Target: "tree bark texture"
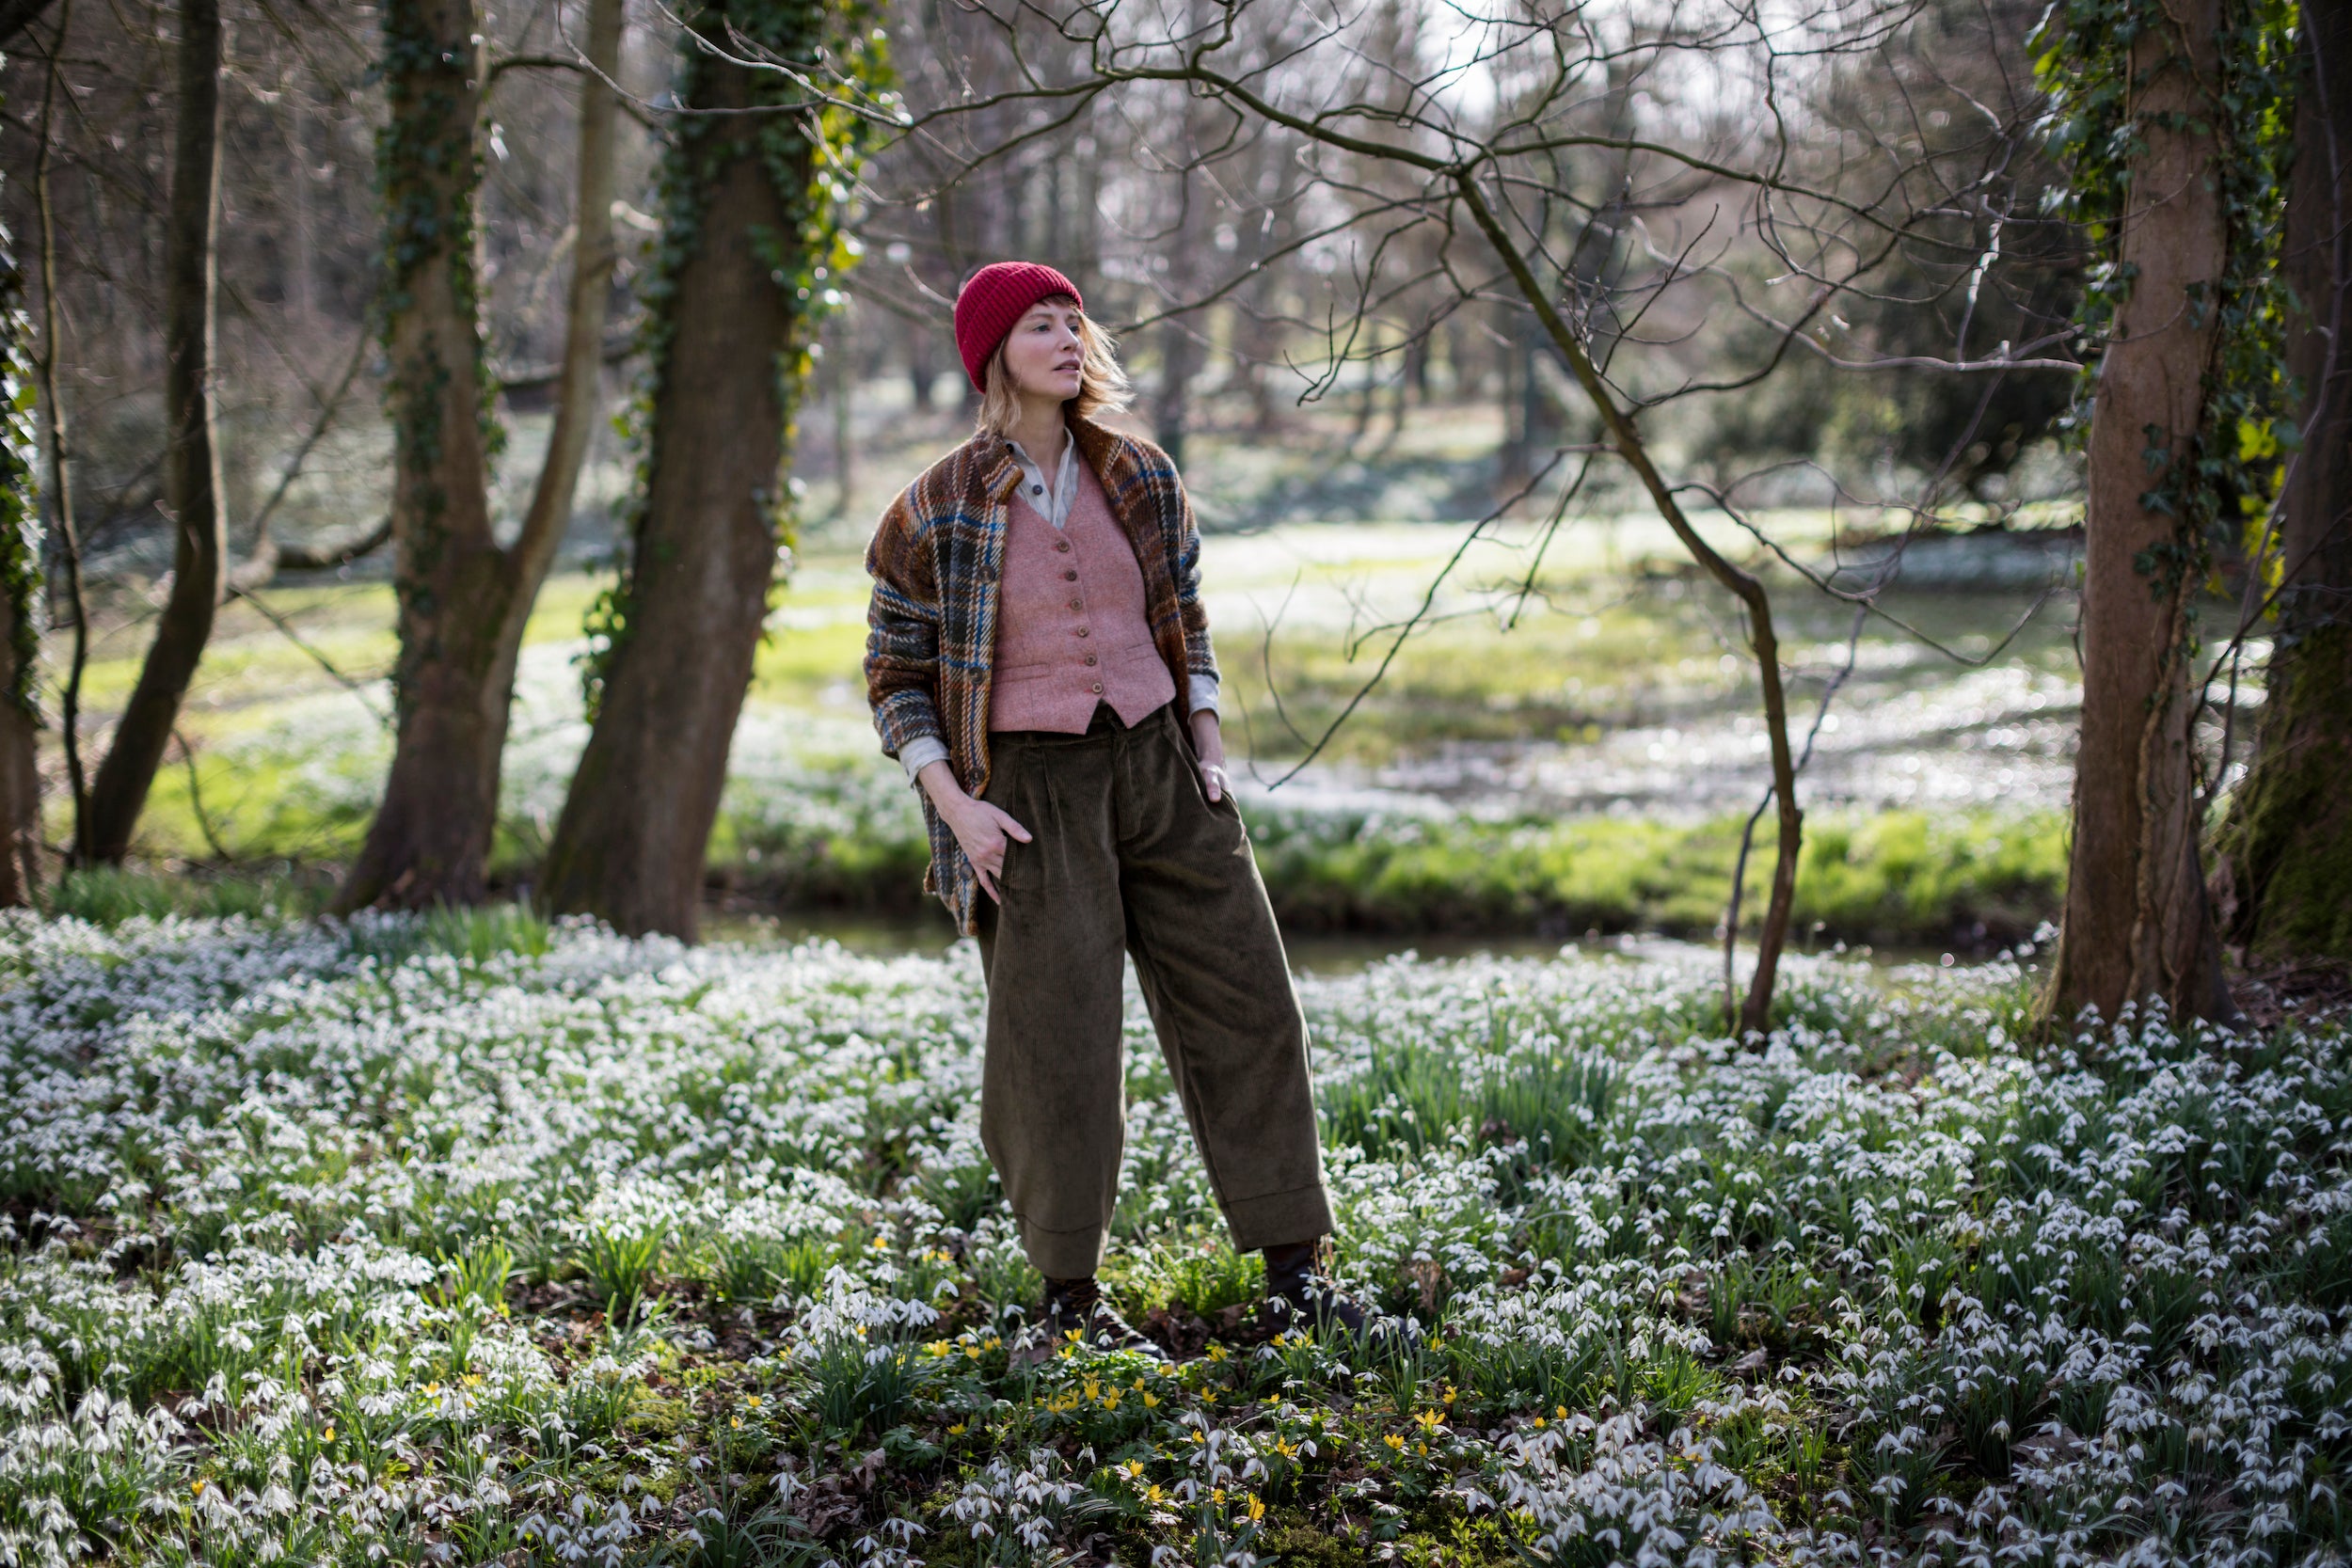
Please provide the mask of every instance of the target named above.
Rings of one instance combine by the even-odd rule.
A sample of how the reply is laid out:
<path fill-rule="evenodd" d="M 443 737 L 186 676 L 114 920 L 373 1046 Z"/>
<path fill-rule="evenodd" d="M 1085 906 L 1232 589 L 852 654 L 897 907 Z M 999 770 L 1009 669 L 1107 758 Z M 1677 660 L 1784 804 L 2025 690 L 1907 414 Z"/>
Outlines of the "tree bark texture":
<path fill-rule="evenodd" d="M 166 496 L 175 531 L 173 581 L 139 677 L 90 789 L 87 844 L 90 859 L 111 864 L 122 861 L 172 735 L 185 692 L 203 654 L 226 584 L 227 539 L 213 390 L 220 157 L 222 28 L 217 0 L 183 0 L 177 68 L 178 104 L 166 248 Z"/>
<path fill-rule="evenodd" d="M 2186 471 L 2203 434 L 2207 379 L 2218 338 L 2214 300 L 2223 281 L 2228 237 L 2217 182 L 2217 142 L 2203 124 L 2206 109 L 2197 79 L 2214 80 L 2219 0 L 2187 0 L 2133 45 L 2131 116 L 2141 138 L 2120 225 L 2120 261 L 2136 278 L 2117 312 L 2100 367 L 2089 448 L 2086 558 L 2079 628 L 2085 695 L 2073 806 L 2073 841 L 2061 935 L 2046 1005 L 2053 1022 L 2064 1024 L 2087 1006 L 2112 1020 L 2125 1005 L 2162 1000 L 2177 1017 L 2231 1015 L 2201 873 L 2191 731 L 2192 599 L 2200 587 L 2193 521 L 2148 504 L 2171 471 Z"/>
<path fill-rule="evenodd" d="M 389 270 L 385 313 L 389 378 L 386 399 L 394 439 L 392 521 L 399 653 L 395 667 L 396 742 L 384 797 L 359 855 L 335 902 L 343 911 L 378 904 L 410 908 L 481 900 L 491 822 L 471 805 L 494 790 L 505 721 L 502 704 L 488 700 L 506 576 L 489 514 L 486 388 L 481 358 L 473 222 L 483 71 L 473 0 L 389 0 L 382 13 L 388 122 L 378 173 L 387 194 Z"/>
<path fill-rule="evenodd" d="M 39 626 L 39 542 L 29 439 L 19 441 L 18 420 L 8 418 L 8 454 L 0 462 L 0 480 L 13 492 L 0 507 L 13 536 L 0 540 L 0 566 L 7 567 L 8 592 L 0 594 L 0 910 L 36 905 L 40 884 L 40 819 L 37 752 L 40 723 L 31 699 L 34 682 L 24 651 L 39 642 L 20 633 Z M 24 327 L 21 307 L 7 304 L 0 328 L 16 338 Z M 7 347 L 10 372 L 21 367 L 22 347 L 12 341 Z"/>
<path fill-rule="evenodd" d="M 2216 879 L 2227 936 L 2257 958 L 2277 964 L 2312 958 L 2352 959 L 2352 347 L 2344 338 L 2352 327 L 2352 9 L 2339 5 L 2305 7 L 2293 169 L 2288 198 L 2283 269 L 2298 309 L 2289 325 L 2286 363 L 2307 397 L 2299 420 L 2303 438 L 2282 498 L 2276 630 L 2252 767 L 2233 796 Z"/>
<path fill-rule="evenodd" d="M 575 257 L 555 408 L 547 451 L 517 539 L 501 548 L 492 536 L 486 487 L 471 245 L 440 254 L 396 304 L 393 325 L 395 428 L 437 421 L 440 438 L 403 444 L 393 515 L 401 601 L 400 718 L 383 800 L 338 905 L 347 909 L 379 903 L 410 908 L 482 901 L 497 818 L 501 768 L 524 629 L 572 513 L 578 475 L 597 417 L 602 348 L 614 260 L 612 222 L 615 97 L 604 81 L 618 71 L 622 0 L 591 0 L 579 129 Z M 479 110 L 480 79 L 469 53 L 457 56 L 469 74 L 419 82 L 405 102 L 428 115 L 438 103 L 468 127 Z M 430 184 L 441 233 L 470 234 L 474 194 L 469 134 L 461 165 L 466 180 Z M 472 24 L 469 0 L 404 6 L 445 40 L 467 38 Z"/>
<path fill-rule="evenodd" d="M 789 196 L 807 187 L 813 152 L 798 135 L 782 153 L 759 139 L 775 116 L 717 114 L 691 121 L 682 156 L 701 174 L 694 205 L 671 220 L 691 224 L 691 250 L 681 261 L 666 303 L 670 335 L 659 349 L 648 482 L 628 571 L 627 635 L 614 649 L 595 726 L 571 785 L 543 872 L 541 900 L 552 912 L 594 912 L 626 934 L 696 935 L 704 853 L 720 802 L 731 740 L 749 682 L 778 556 L 781 475 L 803 355 L 802 319 L 787 282 L 795 261 L 775 249 L 801 244 L 802 221 Z M 772 88 L 758 74 L 700 52 L 690 39 L 690 106 L 723 110 L 754 106 Z M 715 39 L 724 39 L 723 8 L 710 7 L 697 24 Z"/>
<path fill-rule="evenodd" d="M 18 392 L 33 380 L 29 340 L 32 333 L 11 235 L 0 227 L 0 909 L 37 905 L 40 874 L 38 675 L 44 583 L 38 476 L 38 441 L 30 410 L 20 406 Z"/>

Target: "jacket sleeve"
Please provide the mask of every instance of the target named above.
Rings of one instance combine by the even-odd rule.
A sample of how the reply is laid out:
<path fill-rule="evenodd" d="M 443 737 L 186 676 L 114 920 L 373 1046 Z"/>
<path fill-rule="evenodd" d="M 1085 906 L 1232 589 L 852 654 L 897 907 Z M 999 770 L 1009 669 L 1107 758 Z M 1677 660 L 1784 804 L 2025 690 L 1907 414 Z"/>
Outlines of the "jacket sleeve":
<path fill-rule="evenodd" d="M 936 705 L 940 609 L 936 574 L 927 538 L 908 495 L 902 494 L 884 513 L 866 552 L 866 564 L 873 584 L 867 618 L 869 627 L 864 667 L 869 705 L 883 752 L 897 759 L 907 745 L 926 737 L 944 744 L 945 737 Z"/>
<path fill-rule="evenodd" d="M 1204 676 L 1213 699 L 1204 705 L 1196 698 L 1193 705 L 1215 707 L 1214 693 L 1219 678 L 1205 610 L 1200 595 L 1200 540 L 1195 516 L 1180 476 L 1163 453 L 1160 458 L 1169 502 L 1168 515 L 1172 544 L 1172 566 L 1186 652 L 1187 670 L 1197 693 Z"/>

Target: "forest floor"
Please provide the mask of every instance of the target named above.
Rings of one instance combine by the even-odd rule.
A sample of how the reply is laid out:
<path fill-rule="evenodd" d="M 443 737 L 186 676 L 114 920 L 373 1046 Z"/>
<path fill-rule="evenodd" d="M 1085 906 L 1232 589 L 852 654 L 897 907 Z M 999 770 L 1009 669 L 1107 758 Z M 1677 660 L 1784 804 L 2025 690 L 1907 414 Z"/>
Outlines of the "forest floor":
<path fill-rule="evenodd" d="M 1389 962 L 1304 983 L 1344 1285 L 1421 1334 L 1387 1351 L 1272 1333 L 1255 1313 L 1256 1261 L 1230 1248 L 1139 1001 L 1127 1007 L 1129 1145 L 1106 1286 L 1174 1359 L 1073 1352 L 1024 1371 L 1006 1354 L 1037 1293 L 977 1138 L 979 979 L 967 944 L 939 958 L 629 941 L 506 911 L 333 922 L 0 920 L 0 1556 L 13 1561 L 836 1564 L 1553 1562 L 2340 1561 L 2352 1542 L 2342 1481 L 2352 1454 L 2352 1044 L 2342 1018 L 2232 1036 L 2104 1026 L 2030 1045 L 2031 952 L 1978 967 L 1793 961 L 1770 1042 L 1744 1050 L 1723 1037 L 1708 955 Z"/>
<path fill-rule="evenodd" d="M 1742 824 L 1763 793 L 1765 747 L 1740 626 L 1654 521 L 1609 508 L 1549 531 L 1537 519 L 1472 528 L 1443 517 L 1491 460 L 1492 433 L 1466 415 L 1343 460 L 1311 442 L 1203 435 L 1194 464 L 1211 531 L 1203 569 L 1244 806 L 1277 907 L 1293 931 L 1564 937 L 1634 929 L 1704 935 L 1721 921 Z M 2029 935 L 2058 907 L 2078 687 L 2070 641 L 2071 599 L 2024 580 L 1887 594 L 1885 617 L 1863 621 L 1784 570 L 1772 574 L 1800 743 L 1812 742 L 1801 789 L 1809 827 L 1799 937 L 1987 952 Z M 756 666 L 710 857 L 713 895 L 733 909 L 890 920 L 925 942 L 947 934 L 918 891 L 926 847 L 914 798 L 872 739 L 859 674 L 867 585 L 859 558 L 878 483 L 949 437 L 928 426 L 864 455 L 848 509 L 809 526 Z M 315 889 L 357 847 L 388 758 L 392 600 L 373 563 L 350 578 L 293 581 L 229 606 L 195 685 L 141 833 L 148 862 L 250 876 L 278 870 Z M 577 563 L 551 579 L 530 628 L 506 764 L 497 873 L 502 886 L 528 882 L 585 733 L 577 678 L 583 610 L 601 579 Z M 102 616 L 85 687 L 86 744 L 96 747 L 135 679 L 151 608 L 132 591 Z M 1764 515 L 1774 539 L 1816 562 L 1859 519 L 1794 506 Z M 1749 918 L 1761 909 L 1773 833 L 1769 814 L 1750 863 Z M 1703 520 L 1719 544 L 1756 559 L 1756 544 L 1722 516 Z M 1427 616 L 1389 658 L 1396 628 L 1427 599 Z M 1297 521 L 1343 505 L 1382 521 Z M 52 833 L 65 837 L 62 790 L 52 789 Z M 530 472 L 527 425 L 508 467 Z"/>

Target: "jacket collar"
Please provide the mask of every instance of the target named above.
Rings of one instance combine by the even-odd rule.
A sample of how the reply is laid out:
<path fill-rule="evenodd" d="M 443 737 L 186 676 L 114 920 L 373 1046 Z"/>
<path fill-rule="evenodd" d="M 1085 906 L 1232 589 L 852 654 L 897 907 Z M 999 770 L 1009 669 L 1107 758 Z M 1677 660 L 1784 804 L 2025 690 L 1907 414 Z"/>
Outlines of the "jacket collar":
<path fill-rule="evenodd" d="M 1116 476 L 1128 451 L 1127 438 L 1119 431 L 1073 412 L 1066 419 L 1077 450 L 1114 496 L 1120 487 Z M 993 432 L 981 432 L 973 437 L 975 467 L 982 489 L 993 500 L 1008 499 L 1020 480 L 1021 467 L 1007 437 Z"/>

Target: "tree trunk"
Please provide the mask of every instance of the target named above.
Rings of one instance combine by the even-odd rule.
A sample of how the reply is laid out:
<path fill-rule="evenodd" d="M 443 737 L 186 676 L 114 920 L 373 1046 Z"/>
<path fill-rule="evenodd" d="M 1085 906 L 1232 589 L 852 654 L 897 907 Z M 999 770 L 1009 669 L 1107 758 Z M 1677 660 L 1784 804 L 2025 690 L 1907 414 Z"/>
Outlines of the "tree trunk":
<path fill-rule="evenodd" d="M 1746 992 L 1729 1024 L 1740 1037 L 1768 1032 L 1777 973 L 1790 921 L 1803 830 L 1774 624 L 1768 594 L 1761 581 L 1711 547 L 1691 524 L 1676 494 L 1656 467 L 1631 415 L 1619 406 L 1596 363 L 1504 226 L 1502 219 L 1481 193 L 1473 173 L 1454 175 L 1457 196 L 1504 264 L 1541 332 L 1564 358 L 1600 421 L 1603 434 L 1640 482 L 1659 515 L 1693 560 L 1740 602 L 1748 616 L 1753 655 L 1756 661 L 1779 830 L 1772 888 L 1758 934 L 1756 962 Z"/>
<path fill-rule="evenodd" d="M 752 671 L 777 561 L 788 424 L 805 369 L 804 325 L 810 309 L 795 301 L 796 247 L 813 161 L 809 139 L 796 128 L 761 143 L 779 117 L 722 113 L 686 119 L 675 156 L 696 182 L 691 196 L 676 198 L 669 219 L 693 237 L 660 307 L 670 317 L 658 340 L 647 483 L 624 593 L 626 635 L 612 648 L 595 726 L 572 783 L 546 863 L 540 898 L 553 912 L 593 912 L 628 935 L 658 931 L 691 939 L 696 933 L 704 853 L 721 799 L 731 741 Z M 730 64 L 688 40 L 689 104 L 696 109 L 735 110 L 774 102 L 775 78 Z M 759 40 L 786 58 L 806 58 L 814 39 Z M 714 40 L 725 39 L 725 7 L 710 6 L 697 23 Z"/>
<path fill-rule="evenodd" d="M 479 178 L 477 137 L 483 76 L 473 0 L 389 0 L 381 15 L 388 116 L 378 170 L 387 201 L 386 337 L 389 372 L 386 403 L 394 437 L 392 518 L 399 652 L 393 678 L 397 720 L 395 752 L 384 796 L 359 856 L 336 899 L 338 909 L 479 901 L 491 824 L 477 803 L 494 787 L 505 714 L 488 699 L 496 631 L 508 594 L 504 558 L 493 536 L 488 501 L 487 389 L 479 328 L 473 202 Z"/>
<path fill-rule="evenodd" d="M 2217 192 L 2217 150 L 2197 78 L 2214 80 L 2220 0 L 2186 0 L 2168 23 L 2149 28 L 2133 47 L 2131 118 L 2141 138 L 2120 228 L 2120 262 L 2137 280 L 2117 313 L 2100 368 L 2089 455 L 2086 561 L 2079 629 L 2085 697 L 2074 800 L 2074 833 L 2061 937 L 2045 1007 L 2059 1025 L 2087 1006 L 2112 1020 L 2125 1005 L 2162 1000 L 2177 1017 L 2232 1015 L 2201 870 L 2192 729 L 2190 600 L 2200 588 L 2194 519 L 2142 505 L 2173 474 L 2190 473 L 2204 424 L 2205 384 L 2217 341 L 2217 314 L 2208 304 L 2222 284 L 2228 235 Z"/>
<path fill-rule="evenodd" d="M 38 442 L 30 411 L 10 401 L 0 404 L 0 909 L 37 905 L 40 883 L 40 813 L 37 756 L 40 722 L 37 699 L 43 580 L 38 487 Z M 35 381 L 28 343 L 31 328 L 11 235 L 0 227 L 0 383 L 20 388 Z"/>
<path fill-rule="evenodd" d="M 1189 417 L 1189 388 L 1198 369 L 1199 348 L 1188 320 L 1179 317 L 1163 323 L 1159 329 L 1161 366 L 1152 404 L 1152 428 L 1157 443 L 1180 469 L 1184 460 L 1185 434 Z"/>
<path fill-rule="evenodd" d="M 501 549 L 491 535 L 474 295 L 472 135 L 481 83 L 468 40 L 474 26 L 469 0 L 398 0 L 387 18 L 388 84 L 397 118 L 393 152 L 432 152 L 388 173 L 388 183 L 405 183 L 437 235 L 453 236 L 395 288 L 392 332 L 394 428 L 401 432 L 393 515 L 400 602 L 399 726 L 384 797 L 337 906 L 465 904 L 483 899 L 497 815 L 501 767 L 524 627 L 572 512 L 577 477 L 594 428 L 614 254 L 611 220 L 615 97 L 603 81 L 618 71 L 621 0 L 592 0 L 580 118 L 575 260 L 556 405 L 547 453 L 517 540 Z M 410 36 L 438 40 L 422 53 L 405 47 Z"/>
<path fill-rule="evenodd" d="M 37 697 L 42 578 L 37 487 L 37 447 L 29 413 L 10 404 L 0 407 L 0 909 L 35 906 L 40 888 L 40 812 L 37 755 L 40 725 Z M 13 386 L 31 380 L 25 341 L 29 329 L 10 237 L 0 228 L 0 371 Z"/>
<path fill-rule="evenodd" d="M 57 379 L 61 322 L 57 302 L 56 225 L 49 173 L 55 143 L 54 111 L 59 84 L 59 57 L 70 30 L 72 0 L 61 0 L 56 42 L 49 49 L 32 180 L 35 212 L 39 228 L 39 266 L 42 310 L 40 350 L 35 368 L 40 411 L 40 440 L 48 474 L 47 515 L 57 531 L 67 595 L 72 613 L 72 649 L 60 693 L 60 735 L 72 813 L 72 857 L 87 859 L 89 819 L 87 784 L 79 740 L 80 689 L 87 657 L 88 619 L 75 513 L 67 424 Z"/>
<path fill-rule="evenodd" d="M 221 25 L 217 0 L 183 0 L 177 77 L 179 98 L 167 242 L 166 356 L 167 496 L 176 532 L 172 585 L 140 675 L 91 787 L 88 852 L 98 863 L 116 863 L 123 859 L 170 739 L 185 690 L 202 657 L 226 584 L 227 542 L 212 388 L 219 182 Z"/>
<path fill-rule="evenodd" d="M 2344 785 L 2352 775 L 2352 349 L 2343 340 L 2352 324 L 2352 11 L 2341 6 L 2309 6 L 2303 11 L 2304 63 L 2297 93 L 2296 161 L 2288 198 L 2283 269 L 2300 310 L 2288 325 L 2287 368 L 2306 391 L 2301 443 L 2283 495 L 2276 633 L 2253 764 L 2234 796 L 2217 878 L 2229 938 L 2271 963 L 2315 958 L 2352 959 L 2352 796 Z"/>

